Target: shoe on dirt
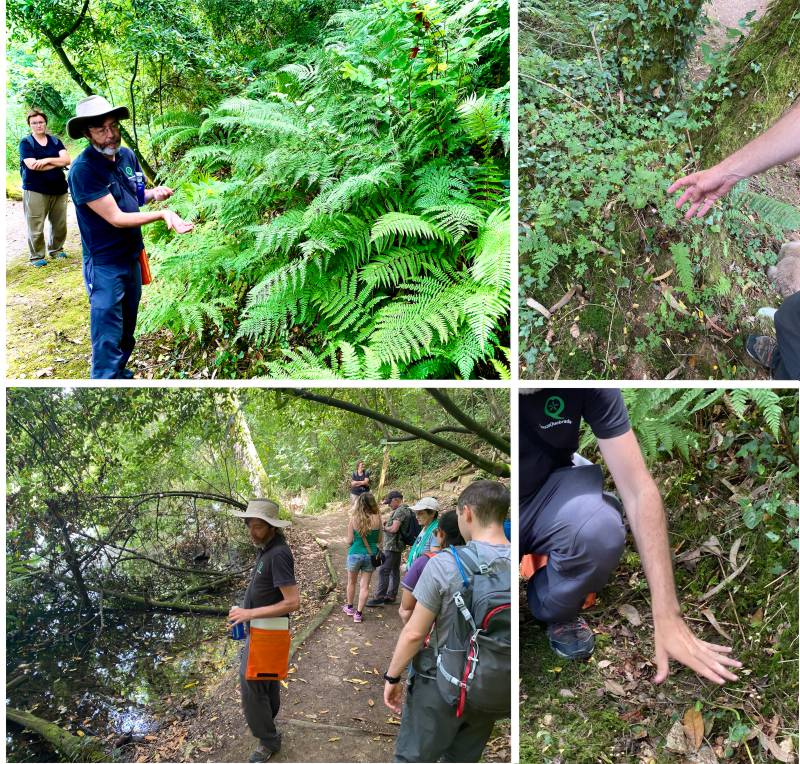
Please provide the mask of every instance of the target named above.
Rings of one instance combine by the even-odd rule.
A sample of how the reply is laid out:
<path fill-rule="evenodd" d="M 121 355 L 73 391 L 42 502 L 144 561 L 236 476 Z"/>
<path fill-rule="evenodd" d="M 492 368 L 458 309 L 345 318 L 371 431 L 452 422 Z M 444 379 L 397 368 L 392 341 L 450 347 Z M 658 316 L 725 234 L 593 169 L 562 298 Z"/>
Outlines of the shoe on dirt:
<path fill-rule="evenodd" d="M 361 623 L 363 620 L 363 616 L 361 612 L 355 611 L 353 615 L 353 619 L 355 623 Z"/>
<path fill-rule="evenodd" d="M 396 599 L 383 598 L 383 603 L 386 605 L 392 605 L 396 604 Z"/>
<path fill-rule="evenodd" d="M 41 259 L 34 261 L 30 261 L 30 264 L 35 267 L 39 268 L 48 265 L 48 263 L 46 259 Z"/>
<path fill-rule="evenodd" d="M 765 335 L 748 335 L 746 340 L 745 347 L 747 354 L 760 365 L 768 369 L 772 369 L 772 362 L 777 345 L 776 339 Z"/>
<path fill-rule="evenodd" d="M 385 602 L 388 601 L 384 598 L 375 598 L 369 599 L 366 603 L 366 607 L 383 607 Z"/>
<path fill-rule="evenodd" d="M 547 630 L 550 646 L 556 654 L 563 658 L 573 660 L 586 660 L 593 654 L 595 640 L 594 635 L 584 618 L 578 617 L 572 621 L 549 624 Z"/>
<path fill-rule="evenodd" d="M 69 257 L 68 256 L 64 251 L 60 251 L 51 256 L 55 259 L 66 259 Z"/>
<path fill-rule="evenodd" d="M 356 612 L 352 605 L 347 605 L 343 606 L 342 610 L 346 615 L 350 616 L 354 616 Z"/>
<path fill-rule="evenodd" d="M 277 751 L 274 751 L 267 748 L 262 744 L 260 743 L 250 756 L 248 761 L 253 763 L 268 762 Z"/>

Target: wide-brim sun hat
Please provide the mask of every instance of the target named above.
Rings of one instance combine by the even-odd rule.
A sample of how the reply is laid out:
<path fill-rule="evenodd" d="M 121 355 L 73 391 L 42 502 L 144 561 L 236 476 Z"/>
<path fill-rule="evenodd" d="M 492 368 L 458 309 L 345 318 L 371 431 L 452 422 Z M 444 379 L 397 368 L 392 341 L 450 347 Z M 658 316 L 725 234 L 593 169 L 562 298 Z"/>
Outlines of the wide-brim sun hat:
<path fill-rule="evenodd" d="M 245 519 L 249 518 L 260 519 L 275 527 L 284 528 L 292 525 L 291 521 L 278 519 L 279 510 L 278 505 L 267 499 L 251 499 L 248 503 L 246 510 L 243 512 L 231 512 L 231 515 Z"/>
<path fill-rule="evenodd" d="M 76 106 L 76 116 L 69 119 L 66 126 L 68 135 L 74 139 L 82 138 L 87 123 L 101 116 L 114 116 L 118 119 L 129 119 L 130 113 L 126 106 L 115 107 L 104 97 L 97 95 L 93 95 L 79 101 Z"/>
<path fill-rule="evenodd" d="M 424 497 L 414 504 L 411 508 L 414 512 L 427 511 L 437 512 L 440 510 L 440 506 L 437 500 L 432 497 Z"/>

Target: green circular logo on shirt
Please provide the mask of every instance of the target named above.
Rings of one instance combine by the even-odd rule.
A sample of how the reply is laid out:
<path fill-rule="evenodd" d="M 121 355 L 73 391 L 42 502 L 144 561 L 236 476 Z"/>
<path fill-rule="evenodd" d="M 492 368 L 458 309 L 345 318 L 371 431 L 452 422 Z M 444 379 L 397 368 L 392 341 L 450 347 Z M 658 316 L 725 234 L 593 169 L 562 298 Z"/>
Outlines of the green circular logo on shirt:
<path fill-rule="evenodd" d="M 128 177 L 132 177 L 133 175 L 133 171 L 132 167 L 128 166 L 125 167 L 125 172 Z"/>
<path fill-rule="evenodd" d="M 551 396 L 545 401 L 544 410 L 545 415 L 555 420 L 560 420 L 565 406 L 564 400 L 558 396 Z"/>

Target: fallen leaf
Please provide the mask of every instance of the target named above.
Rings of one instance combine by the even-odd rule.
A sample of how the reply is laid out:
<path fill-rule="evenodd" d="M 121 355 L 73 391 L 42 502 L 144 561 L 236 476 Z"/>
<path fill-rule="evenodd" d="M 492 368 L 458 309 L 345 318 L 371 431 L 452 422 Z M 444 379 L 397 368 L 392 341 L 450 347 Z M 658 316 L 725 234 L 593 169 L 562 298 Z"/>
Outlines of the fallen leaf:
<path fill-rule="evenodd" d="M 574 339 L 578 339 L 580 336 L 580 331 L 577 323 L 575 321 L 570 328 L 570 334 L 573 338 Z"/>
<path fill-rule="evenodd" d="M 198 681 L 193 681 L 184 685 L 183 688 L 184 689 L 192 688 L 198 684 Z"/>
<path fill-rule="evenodd" d="M 781 762 L 794 762 L 795 758 L 794 753 L 787 751 L 777 743 L 775 739 L 767 736 L 763 731 L 758 730 L 757 735 L 760 743 L 774 758 Z"/>
<path fill-rule="evenodd" d="M 618 610 L 623 617 L 633 626 L 637 627 L 641 625 L 642 621 L 641 617 L 636 608 L 629 604 L 623 604 L 618 607 Z"/>
<path fill-rule="evenodd" d="M 371 699 L 368 699 L 368 704 L 370 707 L 374 707 L 375 704 L 373 699 L 369 698 Z"/>
<path fill-rule="evenodd" d="M 336 742 L 340 740 L 342 738 L 338 737 L 332 737 L 328 739 L 328 742 Z"/>
<path fill-rule="evenodd" d="M 610 666 L 612 661 L 608 660 L 602 660 L 597 663 L 597 667 L 600 669 L 604 669 Z"/>
<path fill-rule="evenodd" d="M 77 730 L 76 734 L 77 734 L 78 737 L 82 737 L 86 734 L 81 730 Z"/>
<path fill-rule="evenodd" d="M 549 310 L 539 302 L 532 298 L 527 298 L 526 303 L 527 306 L 535 310 L 548 319 L 551 318 L 551 314 Z"/>
<path fill-rule="evenodd" d="M 280 680 L 280 685 L 286 689 L 290 688 L 289 687 L 288 683 L 284 680 Z"/>
<path fill-rule="evenodd" d="M 686 760 L 687 764 L 718 764 L 718 759 L 716 754 L 711 746 L 705 745 L 697 752 L 689 756 Z"/>
<path fill-rule="evenodd" d="M 35 377 L 39 378 L 52 376 L 53 371 L 53 367 L 47 367 L 37 370 L 35 373 Z"/>
<path fill-rule="evenodd" d="M 691 707 L 686 710 L 683 719 L 683 725 L 685 734 L 688 742 L 694 751 L 698 751 L 702 745 L 704 733 L 704 723 L 702 715 L 695 707 Z"/>
<path fill-rule="evenodd" d="M 153 741 L 157 740 L 157 736 L 151 735 L 145 735 L 144 739 L 147 741 Z"/>
<path fill-rule="evenodd" d="M 707 619 L 719 634 L 728 641 L 732 641 L 731 637 L 721 626 L 716 619 L 713 613 L 708 609 L 704 609 L 700 611 Z"/>
<path fill-rule="evenodd" d="M 559 696 L 562 697 L 569 698 L 573 698 L 575 697 L 575 693 L 567 688 L 563 688 L 559 690 Z"/>
<path fill-rule="evenodd" d="M 621 697 L 625 696 L 625 691 L 622 685 L 614 680 L 609 679 L 604 682 L 605 688 L 610 692 L 615 695 Z"/>
<path fill-rule="evenodd" d="M 668 731 L 665 742 L 665 749 L 675 753 L 684 754 L 690 753 L 691 749 L 687 741 L 683 724 L 681 720 L 677 720 Z"/>
<path fill-rule="evenodd" d="M 562 667 L 558 666 L 557 666 L 548 670 L 548 672 L 553 673 L 559 673 L 562 671 Z"/>
<path fill-rule="evenodd" d="M 390 717 L 386 719 L 386 723 L 396 725 L 400 726 L 401 722 L 400 721 Z"/>
<path fill-rule="evenodd" d="M 734 542 L 729 553 L 729 560 L 732 567 L 735 568 L 737 567 L 737 557 L 740 546 L 742 541 L 742 537 L 738 537 Z"/>
<path fill-rule="evenodd" d="M 365 680 L 353 678 L 347 678 L 343 681 L 361 685 L 365 685 L 370 684 Z"/>

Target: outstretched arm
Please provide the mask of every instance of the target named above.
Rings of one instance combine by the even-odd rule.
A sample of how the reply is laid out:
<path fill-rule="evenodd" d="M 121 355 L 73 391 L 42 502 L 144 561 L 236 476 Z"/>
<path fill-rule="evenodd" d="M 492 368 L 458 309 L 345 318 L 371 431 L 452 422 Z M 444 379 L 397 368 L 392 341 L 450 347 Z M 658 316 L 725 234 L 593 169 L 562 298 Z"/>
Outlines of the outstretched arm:
<path fill-rule="evenodd" d="M 658 489 L 645 464 L 637 439 L 632 430 L 620 436 L 608 439 L 598 439 L 599 446 L 623 502 L 638 549 L 651 594 L 655 635 L 656 683 L 664 682 L 669 673 L 669 658 L 677 660 L 713 682 L 721 684 L 738 678 L 727 667 L 740 667 L 741 663 L 729 657 L 732 648 L 703 641 L 694 634 L 682 617 L 675 587 L 665 514 Z"/>
<path fill-rule="evenodd" d="M 716 201 L 727 193 L 739 181 L 800 156 L 800 101 L 766 131 L 720 162 L 707 170 L 693 173 L 674 182 L 668 189 L 668 194 L 684 189 L 674 206 L 679 209 L 687 202 L 691 203 L 684 216 L 687 220 L 694 216 L 703 217 Z"/>
<path fill-rule="evenodd" d="M 194 224 L 183 220 L 175 213 L 168 209 L 164 209 L 151 212 L 123 212 L 113 197 L 110 193 L 102 197 L 87 203 L 89 208 L 114 227 L 119 228 L 139 227 L 162 219 L 169 229 L 180 234 L 189 232 L 194 229 Z"/>

